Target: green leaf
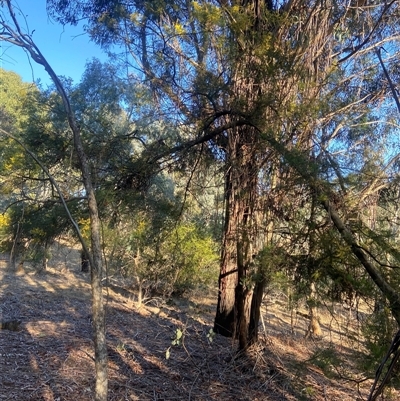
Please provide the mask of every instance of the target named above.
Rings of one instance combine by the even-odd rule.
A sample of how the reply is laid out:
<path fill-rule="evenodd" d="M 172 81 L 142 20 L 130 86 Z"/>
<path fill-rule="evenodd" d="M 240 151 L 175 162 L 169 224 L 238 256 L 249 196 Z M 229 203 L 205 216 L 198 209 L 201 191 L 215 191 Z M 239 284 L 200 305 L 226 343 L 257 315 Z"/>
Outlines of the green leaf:
<path fill-rule="evenodd" d="M 208 339 L 210 343 L 212 343 L 214 338 L 216 334 L 213 329 L 214 328 L 210 328 L 209 332 L 207 334 L 207 339 Z"/>
<path fill-rule="evenodd" d="M 181 330 L 178 328 L 176 331 L 176 340 L 177 340 L 179 341 L 182 337 L 183 334 Z"/>

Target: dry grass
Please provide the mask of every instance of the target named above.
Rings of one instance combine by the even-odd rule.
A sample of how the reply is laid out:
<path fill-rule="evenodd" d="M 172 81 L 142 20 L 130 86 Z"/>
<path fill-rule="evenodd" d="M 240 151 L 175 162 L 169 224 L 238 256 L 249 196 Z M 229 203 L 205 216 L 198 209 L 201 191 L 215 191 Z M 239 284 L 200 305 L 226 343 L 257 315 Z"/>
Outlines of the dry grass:
<path fill-rule="evenodd" d="M 296 316 L 291 325 L 291 316 L 280 303 L 269 305 L 264 317 L 267 333 L 262 333 L 260 343 L 241 356 L 235 353 L 236 345 L 229 339 L 217 336 L 211 344 L 207 337 L 213 318 L 215 297 L 199 297 L 137 308 L 133 301 L 108 288 L 107 297 L 107 312 L 109 359 L 109 401 L 134 400 L 143 401 L 201 400 L 218 401 L 241 400 L 245 401 L 348 400 L 366 399 L 371 380 L 356 383 L 363 375 L 356 372 L 354 361 L 361 349 L 361 341 L 346 338 L 346 331 L 332 315 L 326 314 L 322 322 L 324 337 L 317 341 L 304 339 L 306 319 Z M 62 400 L 85 401 L 93 400 L 94 368 L 91 332 L 90 287 L 87 276 L 80 273 L 77 259 L 67 267 L 58 261 L 44 274 L 38 275 L 31 271 L 16 273 L 7 272 L 3 265 L 0 269 L 0 319 L 18 318 L 23 321 L 19 332 L 0 330 L 0 400 L 40 400 L 51 401 Z M 166 360 L 166 353 L 178 327 L 184 334 L 182 345 L 171 347 L 171 356 Z"/>

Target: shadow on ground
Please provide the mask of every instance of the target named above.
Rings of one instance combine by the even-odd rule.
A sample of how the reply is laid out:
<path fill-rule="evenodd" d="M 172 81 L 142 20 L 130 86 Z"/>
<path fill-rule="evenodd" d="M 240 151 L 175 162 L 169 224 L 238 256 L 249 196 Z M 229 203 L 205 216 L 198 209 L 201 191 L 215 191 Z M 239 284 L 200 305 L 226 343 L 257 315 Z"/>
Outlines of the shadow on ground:
<path fill-rule="evenodd" d="M 351 386 L 345 386 L 329 377 L 310 360 L 309 346 L 299 334 L 287 335 L 287 322 L 279 317 L 267 319 L 267 332 L 273 333 L 244 355 L 237 355 L 232 340 L 217 336 L 211 343 L 207 335 L 211 327 L 214 307 L 207 303 L 181 300 L 175 302 L 137 308 L 130 299 L 109 289 L 106 290 L 109 361 L 109 400 L 166 400 L 252 401 L 271 400 L 293 401 L 298 400 L 355 400 L 357 393 Z M 18 274 L 6 271 L 3 266 L 0 270 L 0 319 L 22 319 L 21 331 L 0 330 L 0 400 L 41 400 L 48 401 L 65 400 L 84 401 L 93 399 L 94 377 L 94 360 L 91 327 L 90 286 L 87 277 L 76 270 L 51 270 L 38 276 L 29 270 Z M 171 346 L 178 328 L 183 332 L 183 342 L 177 346 Z M 166 358 L 167 349 L 171 357 Z"/>

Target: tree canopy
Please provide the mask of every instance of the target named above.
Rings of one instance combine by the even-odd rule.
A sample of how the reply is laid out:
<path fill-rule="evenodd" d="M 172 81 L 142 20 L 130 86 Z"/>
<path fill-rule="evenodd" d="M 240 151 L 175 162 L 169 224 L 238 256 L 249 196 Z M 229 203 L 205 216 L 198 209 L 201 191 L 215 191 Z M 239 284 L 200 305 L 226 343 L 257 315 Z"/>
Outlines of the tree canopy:
<path fill-rule="evenodd" d="M 186 290 L 194 279 L 206 282 L 215 278 L 216 251 L 220 250 L 219 295 L 213 331 L 237 339 L 242 351 L 257 341 L 262 295 L 274 276 L 284 273 L 306 300 L 312 319 L 320 298 L 369 297 L 372 287 L 381 293 L 395 320 L 400 325 L 400 308 L 396 270 L 399 265 L 397 217 L 398 211 L 399 151 L 397 137 L 399 106 L 393 82 L 398 82 L 398 2 L 308 1 L 190 1 L 48 0 L 48 12 L 61 24 L 76 24 L 83 19 L 89 37 L 113 55 L 107 65 L 92 59 L 79 84 L 57 78 L 33 43 L 31 35 L 12 28 L 2 14 L 0 38 L 29 49 L 34 60 L 44 64 L 55 80 L 55 87 L 45 91 L 22 83 L 15 74 L 5 74 L 0 100 L 3 130 L 12 131 L 45 165 L 57 182 L 77 221 L 91 221 L 92 248 L 100 247 L 100 219 L 107 225 L 103 235 L 105 254 L 121 261 L 114 267 L 124 274 L 130 270 L 142 288 L 146 280 L 157 283 L 173 282 L 169 292 Z M 67 228 L 68 220 L 60 210 L 60 194 L 35 161 L 24 158 L 24 149 L 9 136 L 4 136 L 2 149 L 3 196 L 13 194 L 9 224 L 14 227 L 14 238 L 27 231 L 27 236 L 46 242 Z M 8 194 L 6 183 L 12 180 L 14 187 Z M 11 1 L 5 1 L 13 21 Z M 45 230 L 39 223 L 58 228 Z"/>

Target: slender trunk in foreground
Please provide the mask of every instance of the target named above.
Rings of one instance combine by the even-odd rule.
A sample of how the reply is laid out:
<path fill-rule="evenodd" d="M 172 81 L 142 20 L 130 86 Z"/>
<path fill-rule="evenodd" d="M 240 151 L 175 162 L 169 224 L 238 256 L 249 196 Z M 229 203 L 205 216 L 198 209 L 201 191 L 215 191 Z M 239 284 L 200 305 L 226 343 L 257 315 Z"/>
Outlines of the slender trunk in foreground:
<path fill-rule="evenodd" d="M 54 83 L 62 99 L 70 128 L 73 134 L 74 146 L 79 160 L 83 183 L 85 188 L 90 219 L 91 237 L 91 251 L 89 252 L 88 247 L 82 239 L 79 228 L 72 218 L 71 220 L 80 238 L 91 267 L 91 277 L 93 324 L 93 330 L 95 357 L 96 382 L 95 387 L 95 401 L 106 401 L 108 392 L 107 351 L 106 341 L 105 310 L 104 306 L 101 281 L 102 277 L 102 262 L 100 221 L 95 194 L 91 179 L 90 166 L 82 142 L 80 130 L 75 118 L 68 96 L 62 83 L 48 62 L 32 39 L 31 35 L 24 33 L 21 29 L 10 0 L 2 2 L 7 7 L 12 25 L 2 18 L 0 22 L 1 29 L 0 39 L 25 49 L 35 62 L 43 66 Z"/>

